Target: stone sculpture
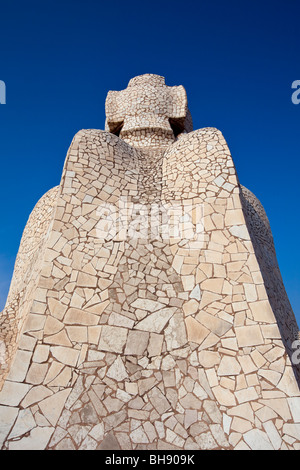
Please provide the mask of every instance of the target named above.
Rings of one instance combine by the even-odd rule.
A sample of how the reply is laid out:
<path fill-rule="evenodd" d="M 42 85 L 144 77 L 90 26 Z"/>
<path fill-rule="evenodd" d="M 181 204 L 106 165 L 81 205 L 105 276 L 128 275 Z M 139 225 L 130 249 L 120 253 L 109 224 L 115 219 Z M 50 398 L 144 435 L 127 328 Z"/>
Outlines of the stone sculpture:
<path fill-rule="evenodd" d="M 126 90 L 109 92 L 106 102 L 106 130 L 83 130 L 75 135 L 67 155 L 60 185 L 46 193 L 33 210 L 23 235 L 6 306 L 0 317 L 2 345 L 0 349 L 1 380 L 0 405 L 0 443 L 4 449 L 300 449 L 300 404 L 297 367 L 292 360 L 298 328 L 281 279 L 268 220 L 262 207 L 253 194 L 239 184 L 230 151 L 220 131 L 212 127 L 193 131 L 184 87 L 166 87 L 164 77 L 147 74 L 131 79 Z"/>

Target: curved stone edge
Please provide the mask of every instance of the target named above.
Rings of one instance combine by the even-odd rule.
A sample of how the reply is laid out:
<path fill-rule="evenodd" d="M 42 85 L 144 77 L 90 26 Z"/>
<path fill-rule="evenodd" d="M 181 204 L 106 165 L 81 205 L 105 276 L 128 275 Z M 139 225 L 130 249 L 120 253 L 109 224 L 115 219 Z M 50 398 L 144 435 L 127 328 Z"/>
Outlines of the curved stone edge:
<path fill-rule="evenodd" d="M 17 348 L 20 334 L 28 313 L 31 307 L 42 266 L 43 254 L 47 238 L 50 232 L 55 206 L 57 199 L 59 190 L 59 186 L 51 189 L 40 198 L 30 215 L 22 236 L 16 260 L 12 279 L 5 307 L 1 313 L 0 320 L 1 349 L 0 354 L 0 391 Z M 38 302 L 36 307 L 38 310 Z"/>
<path fill-rule="evenodd" d="M 0 315 L 0 392 L 8 374 L 16 353 L 24 324 L 28 318 L 29 313 L 43 314 L 43 309 L 42 304 L 43 298 L 43 294 L 37 288 L 39 284 L 40 275 L 43 268 L 45 252 L 48 238 L 53 227 L 53 223 L 55 219 L 56 210 L 62 183 L 65 178 L 65 173 L 63 172 L 60 185 L 56 186 L 45 193 L 36 204 L 29 217 L 22 235 L 19 248 L 16 259 L 10 287 L 6 303 L 4 308 Z M 78 143 L 84 134 L 89 131 L 81 130 L 75 134 L 72 140 L 65 159 L 64 170 L 72 149 L 77 148 Z M 28 339 L 22 345 L 23 349 L 32 349 L 37 341 L 33 339 L 28 343 Z"/>
<path fill-rule="evenodd" d="M 284 285 L 277 258 L 275 248 L 274 241 L 270 225 L 266 212 L 263 206 L 256 196 L 248 189 L 241 185 L 241 201 L 248 228 L 263 278 L 270 304 L 272 308 L 280 330 L 283 341 L 290 358 L 295 351 L 292 346 L 293 342 L 299 339 L 299 328 Z M 295 368 L 296 376 L 299 384 L 300 377 L 298 368 Z"/>
<path fill-rule="evenodd" d="M 6 303 L 5 308 L 22 289 L 28 284 L 31 274 L 32 268 L 36 260 L 36 256 L 39 255 L 40 247 L 49 228 L 53 207 L 58 196 L 59 186 L 56 186 L 47 191 L 39 200 L 36 204 L 29 217 L 22 235 L 20 244 L 14 267 L 13 275 Z"/>

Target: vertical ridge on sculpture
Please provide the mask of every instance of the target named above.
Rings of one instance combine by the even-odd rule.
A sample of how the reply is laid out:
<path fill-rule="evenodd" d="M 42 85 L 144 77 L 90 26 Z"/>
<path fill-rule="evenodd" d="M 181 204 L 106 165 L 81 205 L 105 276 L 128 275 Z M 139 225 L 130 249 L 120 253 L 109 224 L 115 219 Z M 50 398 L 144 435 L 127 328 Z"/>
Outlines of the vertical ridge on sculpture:
<path fill-rule="evenodd" d="M 15 319 L 24 318 L 24 325 L 15 321 L 12 329 L 21 328 L 19 337 L 14 336 L 14 361 L 6 364 L 8 374 L 0 394 L 0 442 L 3 449 L 113 449 L 130 450 L 271 449 L 294 450 L 300 447 L 300 391 L 295 376 L 300 372 L 292 360 L 297 325 L 282 283 L 268 221 L 260 204 L 248 190 L 240 186 L 229 149 L 220 131 L 212 127 L 194 131 L 184 88 L 166 86 L 164 77 L 146 74 L 131 79 L 126 90 L 109 92 L 106 101 L 106 130 L 82 130 L 74 137 L 67 155 L 60 186 L 47 193 L 35 209 L 24 232 L 8 302 L 1 318 L 6 329 L 10 305 L 14 305 Z M 35 251 L 29 264 L 25 250 Z M 17 301 L 23 288 L 26 303 Z"/>

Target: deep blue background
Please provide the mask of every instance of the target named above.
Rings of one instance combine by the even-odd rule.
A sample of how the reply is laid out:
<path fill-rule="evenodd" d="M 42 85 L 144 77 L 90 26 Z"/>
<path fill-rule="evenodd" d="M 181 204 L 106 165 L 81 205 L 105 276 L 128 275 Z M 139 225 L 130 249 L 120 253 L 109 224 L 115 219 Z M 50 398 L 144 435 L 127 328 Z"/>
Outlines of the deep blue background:
<path fill-rule="evenodd" d="M 230 147 L 241 183 L 253 191 L 263 204 L 270 220 L 279 262 L 286 288 L 299 323 L 300 317 L 299 273 L 300 269 L 299 223 L 299 137 L 300 105 L 291 103 L 292 82 L 300 78 L 299 39 L 300 2 L 296 0 L 274 1 L 194 1 L 105 1 L 86 0 L 34 1 L 0 2 L 0 79 L 5 81 L 7 89 L 7 105 L 0 105 L 1 205 L 0 250 L 0 310 L 4 305 L 22 232 L 31 211 L 38 199 L 49 189 L 59 183 L 66 153 L 73 136 L 81 128 L 104 128 L 104 105 L 107 91 L 125 89 L 129 79 L 144 72 L 165 75 L 167 85 L 183 85 L 186 89 L 195 129 L 212 125 L 222 131 Z"/>

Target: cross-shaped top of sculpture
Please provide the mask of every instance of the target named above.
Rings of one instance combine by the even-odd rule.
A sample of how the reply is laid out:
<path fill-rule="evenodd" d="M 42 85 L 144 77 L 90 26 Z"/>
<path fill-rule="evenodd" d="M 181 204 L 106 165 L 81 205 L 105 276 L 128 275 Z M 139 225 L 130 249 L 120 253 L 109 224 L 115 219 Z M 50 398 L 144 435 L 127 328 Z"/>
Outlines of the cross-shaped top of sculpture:
<path fill-rule="evenodd" d="M 146 147 L 150 146 L 155 147 L 170 145 L 180 134 L 192 131 L 193 129 L 191 116 L 188 108 L 186 92 L 183 86 L 166 86 L 164 77 L 152 74 L 145 74 L 136 77 L 130 80 L 127 89 L 120 91 L 109 91 L 107 97 L 105 106 L 106 112 L 106 130 L 117 135 L 131 145 L 137 147 Z"/>

